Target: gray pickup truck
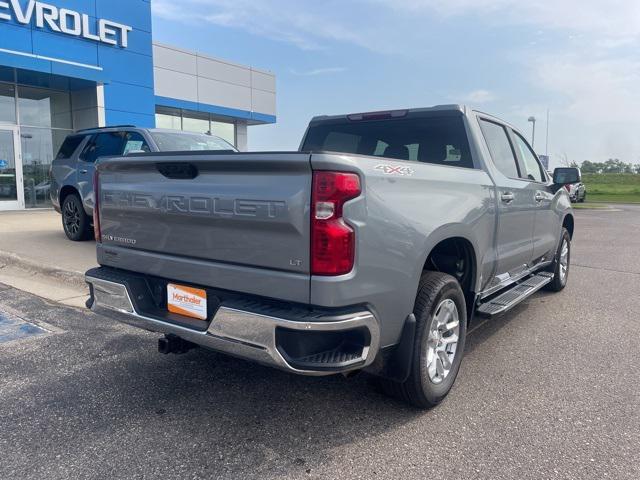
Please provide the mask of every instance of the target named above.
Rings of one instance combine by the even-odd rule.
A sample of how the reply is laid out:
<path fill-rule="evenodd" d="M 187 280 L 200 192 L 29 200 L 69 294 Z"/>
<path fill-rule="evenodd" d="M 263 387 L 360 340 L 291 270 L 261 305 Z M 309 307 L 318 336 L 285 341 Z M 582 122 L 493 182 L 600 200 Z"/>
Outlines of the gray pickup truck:
<path fill-rule="evenodd" d="M 162 353 L 184 353 L 196 345 L 304 375 L 324 375 L 364 370 L 382 378 L 387 390 L 419 408 L 436 405 L 447 395 L 457 375 L 463 355 L 468 322 L 474 315 L 491 316 L 503 313 L 542 288 L 560 292 L 567 283 L 574 219 L 565 185 L 580 181 L 578 169 L 557 169 L 550 180 L 522 133 L 495 117 L 458 105 L 418 109 L 318 117 L 312 119 L 298 152 L 242 153 L 138 154 L 101 161 L 97 169 L 97 206 L 94 210 L 99 267 L 85 273 L 91 292 L 88 307 L 120 321 L 165 335 L 158 342 Z"/>

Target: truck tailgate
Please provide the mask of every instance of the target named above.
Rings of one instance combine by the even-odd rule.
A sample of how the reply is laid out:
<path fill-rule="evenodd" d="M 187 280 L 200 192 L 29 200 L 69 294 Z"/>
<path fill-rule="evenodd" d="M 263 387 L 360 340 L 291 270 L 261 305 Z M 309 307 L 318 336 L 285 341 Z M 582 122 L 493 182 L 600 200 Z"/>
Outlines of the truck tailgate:
<path fill-rule="evenodd" d="M 238 290 L 260 294 L 262 289 L 256 282 L 256 270 L 267 270 L 273 280 L 275 271 L 308 284 L 296 287 L 296 298 L 306 291 L 306 297 L 296 300 L 308 302 L 309 262 L 309 214 L 312 178 L 309 155 L 299 153 L 221 154 L 159 154 L 108 160 L 99 166 L 99 207 L 102 244 L 99 249 L 101 263 L 124 268 L 123 261 L 136 263 L 135 270 L 194 283 L 202 283 L 202 271 L 217 272 L 206 279 L 208 286 Z M 199 266 L 190 277 L 188 264 Z M 111 254 L 103 255 L 109 249 Z"/>

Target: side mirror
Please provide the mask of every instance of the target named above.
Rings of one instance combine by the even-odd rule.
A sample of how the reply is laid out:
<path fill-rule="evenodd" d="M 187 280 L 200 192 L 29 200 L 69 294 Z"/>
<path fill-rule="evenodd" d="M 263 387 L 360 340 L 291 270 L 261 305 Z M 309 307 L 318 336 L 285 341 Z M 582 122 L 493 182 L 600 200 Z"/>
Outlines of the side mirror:
<path fill-rule="evenodd" d="M 581 172 L 579 168 L 567 167 L 563 167 L 554 169 L 553 178 L 553 183 L 557 185 L 564 185 L 576 183 L 581 182 Z"/>

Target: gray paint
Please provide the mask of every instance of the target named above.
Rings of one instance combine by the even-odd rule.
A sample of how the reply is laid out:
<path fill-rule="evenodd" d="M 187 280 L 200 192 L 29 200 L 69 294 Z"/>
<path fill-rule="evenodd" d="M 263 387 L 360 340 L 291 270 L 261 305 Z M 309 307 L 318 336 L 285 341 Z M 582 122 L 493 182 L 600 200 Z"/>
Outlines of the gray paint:
<path fill-rule="evenodd" d="M 141 210 L 112 207 L 100 211 L 105 233 L 141 241 L 135 246 L 115 245 L 107 240 L 98 248 L 100 263 L 193 283 L 327 307 L 341 307 L 364 303 L 380 322 L 381 346 L 397 344 L 406 316 L 412 311 L 420 275 L 430 252 L 440 241 L 454 237 L 465 238 L 475 249 L 476 274 L 473 293 L 484 294 L 514 282 L 519 276 L 547 265 L 560 237 L 562 221 L 571 210 L 567 191 L 554 188 L 548 179 L 546 184 L 504 178 L 493 165 L 478 124 L 478 113 L 456 105 L 430 109 L 462 111 L 476 168 L 470 169 L 338 153 L 287 153 L 152 157 L 154 161 L 188 162 L 201 167 L 201 178 L 191 181 L 179 180 L 161 181 L 149 166 L 113 159 L 100 163 L 105 188 L 150 193 L 156 201 L 163 191 L 183 196 L 202 195 L 285 201 L 288 213 L 278 221 L 243 220 L 232 217 L 226 221 L 185 214 L 179 217 L 152 210 L 143 199 Z M 339 277 L 320 277 L 308 275 L 310 191 L 311 170 L 357 171 L 362 181 L 362 195 L 344 205 L 344 219 L 356 230 L 356 263 L 353 272 Z M 380 164 L 411 166 L 413 175 L 390 176 L 374 168 Z M 515 201 L 508 206 L 499 199 L 504 190 L 514 191 Z M 302 259 L 304 264 L 294 268 L 289 259 Z M 543 192 L 544 201 L 534 201 L 535 192 Z M 116 255 L 107 255 L 110 248 Z"/>

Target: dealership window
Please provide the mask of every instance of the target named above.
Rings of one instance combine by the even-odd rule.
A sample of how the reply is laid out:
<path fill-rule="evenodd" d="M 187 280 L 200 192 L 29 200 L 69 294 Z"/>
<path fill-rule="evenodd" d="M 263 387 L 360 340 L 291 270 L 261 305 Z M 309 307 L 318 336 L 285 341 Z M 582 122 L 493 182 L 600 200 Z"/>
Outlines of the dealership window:
<path fill-rule="evenodd" d="M 49 197 L 50 189 L 49 170 L 52 161 L 66 137 L 72 131 L 45 128 L 29 127 L 20 127 L 20 138 L 22 151 L 23 175 L 25 202 L 26 207 L 47 207 L 51 205 Z"/>
<path fill-rule="evenodd" d="M 210 132 L 210 120 L 208 114 L 185 113 L 183 116 L 182 130 L 189 131 L 199 133 L 205 133 Z"/>
<path fill-rule="evenodd" d="M 23 125 L 57 128 L 72 129 L 72 119 L 70 93 L 65 91 L 58 91 L 38 88 L 18 86 L 18 101 L 19 123 Z"/>
<path fill-rule="evenodd" d="M 16 124 L 15 85 L 0 83 L 0 123 L 9 123 Z"/>
<path fill-rule="evenodd" d="M 221 138 L 234 145 L 236 144 L 235 135 L 235 124 L 230 123 L 211 120 L 211 133 Z"/>
<path fill-rule="evenodd" d="M 232 122 L 206 113 L 189 111 L 166 107 L 156 107 L 156 128 L 163 128 L 188 131 L 200 133 L 210 133 L 219 137 L 236 146 L 236 125 Z"/>
<path fill-rule="evenodd" d="M 23 183 L 25 203 L 26 207 L 51 207 L 49 198 L 50 188 L 49 172 L 51 163 L 67 135 L 73 132 L 71 101 L 70 91 L 39 88 L 20 84 L 20 79 L 13 83 L 0 83 L 0 123 L 9 123 L 18 124 L 19 129 L 23 169 Z"/>
<path fill-rule="evenodd" d="M 182 119 L 180 110 L 176 109 L 171 109 L 158 107 L 156 111 L 156 128 L 162 128 L 178 130 L 182 130 Z"/>

